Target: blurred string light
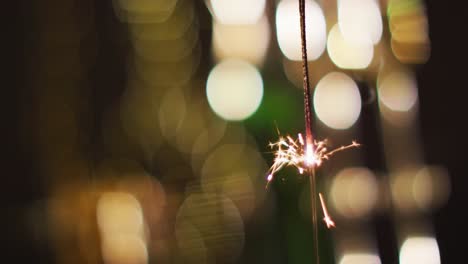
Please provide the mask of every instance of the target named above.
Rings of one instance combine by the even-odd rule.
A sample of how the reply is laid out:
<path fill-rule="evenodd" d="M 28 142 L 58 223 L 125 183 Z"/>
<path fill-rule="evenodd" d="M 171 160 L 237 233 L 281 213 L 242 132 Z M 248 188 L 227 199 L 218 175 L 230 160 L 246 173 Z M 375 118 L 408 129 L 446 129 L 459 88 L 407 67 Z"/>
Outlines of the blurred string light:
<path fill-rule="evenodd" d="M 391 188 L 393 201 L 395 206 L 400 212 L 408 214 L 414 214 L 419 212 L 430 211 L 438 207 L 447 201 L 450 191 L 450 184 L 447 171 L 441 167 L 429 166 L 423 166 L 421 167 L 417 167 L 398 170 L 392 174 Z"/>
<path fill-rule="evenodd" d="M 165 222 L 168 216 L 166 211 L 171 209 L 172 205 L 167 203 L 166 191 L 161 183 L 147 173 L 138 162 L 124 159 L 107 159 L 100 163 L 96 170 L 97 178 L 106 180 L 96 182 L 93 186 L 94 191 L 100 193 L 96 206 L 96 218 L 104 260 L 108 263 L 119 263 L 120 258 L 128 263 L 146 263 L 143 248 L 147 253 L 147 258 L 161 259 L 167 257 L 168 252 L 163 249 L 168 245 L 168 239 L 165 234 Z M 130 257 L 134 259 L 131 262 Z"/>
<path fill-rule="evenodd" d="M 298 1 L 294 0 L 282 0 L 278 5 L 276 12 L 276 27 L 279 46 L 284 56 L 291 60 L 300 61 L 302 56 L 301 51 L 300 24 L 299 25 Z M 305 4 L 306 22 L 306 30 L 308 59 L 311 60 L 315 60 L 321 56 L 325 49 L 326 43 L 326 24 L 324 15 L 322 10 L 316 2 L 311 0 L 307 0 Z"/>
<path fill-rule="evenodd" d="M 104 263 L 109 264 L 116 264 L 120 263 L 133 264 L 143 264 L 148 263 L 148 254 L 147 250 L 146 245 L 143 240 L 136 236 L 130 235 L 118 235 L 111 238 L 105 237 L 102 242 L 102 251 Z"/>
<path fill-rule="evenodd" d="M 343 255 L 339 261 L 338 264 L 381 264 L 381 262 L 380 257 L 376 254 L 365 253 L 357 252 L 352 252 L 354 253 L 349 253 L 343 254 Z"/>
<path fill-rule="evenodd" d="M 387 13 L 391 35 L 391 46 L 393 53 L 397 59 L 404 63 L 423 63 L 428 60 L 430 53 L 430 41 L 428 31 L 428 22 L 423 1 L 417 0 L 413 0 L 409 1 L 405 0 L 391 0 L 388 2 Z"/>
<path fill-rule="evenodd" d="M 240 60 L 230 59 L 221 62 L 213 68 L 208 77 L 206 91 L 209 103 L 213 111 L 223 119 L 237 121 L 242 120 L 247 118 L 255 112 L 259 106 L 263 96 L 263 80 L 258 70 L 250 64 Z"/>
<path fill-rule="evenodd" d="M 333 206 L 338 213 L 344 217 L 349 218 L 360 218 L 368 215 L 370 211 L 374 208 L 377 203 L 378 195 L 378 183 L 376 177 L 369 169 L 361 167 L 356 167 L 354 168 L 347 168 L 339 172 L 334 178 L 331 187 L 331 191 L 330 193 Z"/>
<path fill-rule="evenodd" d="M 382 76 L 379 75 L 378 84 L 378 90 L 379 100 L 388 108 L 393 111 L 403 112 L 408 111 L 416 104 L 418 98 L 417 83 L 414 77 L 410 72 L 397 71 L 395 72 L 391 72 Z"/>
<path fill-rule="evenodd" d="M 330 31 L 328 36 L 327 49 L 329 55 L 332 61 L 339 67 L 345 69 L 364 69 L 368 67 L 372 60 L 373 56 L 373 45 L 371 41 L 352 42 L 344 38 L 340 30 L 340 28 L 337 23 Z"/>
<path fill-rule="evenodd" d="M 342 33 L 342 34 L 347 41 L 357 43 L 371 43 L 375 44 L 380 41 L 382 34 L 382 20 L 379 7 L 377 0 L 338 0 L 338 24 Z"/>
<path fill-rule="evenodd" d="M 101 246 L 104 263 L 130 263 L 134 264 L 147 263 L 148 255 L 146 247 L 146 239 L 144 229 L 144 221 L 141 206 L 137 199 L 129 193 L 117 192 L 109 192 L 101 195 L 98 201 L 96 211 L 97 221 L 101 236 Z"/>
<path fill-rule="evenodd" d="M 243 25 L 229 24 L 224 24 L 217 21 L 213 21 L 213 51 L 215 56 L 218 61 L 227 58 L 236 58 L 241 59 L 256 65 L 261 65 L 265 58 L 270 41 L 270 29 L 267 17 L 263 16 L 256 23 L 252 24 Z"/>
<path fill-rule="evenodd" d="M 402 264 L 424 263 L 431 264 L 441 264 L 439 249 L 436 239 L 433 237 L 418 237 L 409 237 L 402 243 L 399 254 L 399 263 Z"/>
<path fill-rule="evenodd" d="M 413 126 L 417 120 L 418 108 L 418 87 L 415 75 L 408 69 L 398 63 L 395 65 L 389 64 L 382 68 L 378 74 L 376 86 L 380 113 L 380 114 L 385 122 L 385 125 L 390 125 L 392 129 L 408 127 Z M 389 135 L 394 133 L 392 131 Z"/>
<path fill-rule="evenodd" d="M 238 0 L 234 1 L 230 0 L 209 0 L 211 7 L 212 12 L 217 21 L 223 24 L 233 24 L 237 25 L 246 24 L 252 24 L 256 23 L 260 19 L 264 12 L 266 3 L 266 0 Z"/>
<path fill-rule="evenodd" d="M 143 235 L 143 219 L 142 210 L 140 204 L 136 198 L 130 194 L 121 192 L 115 192 L 113 193 L 104 193 L 99 199 L 97 206 L 97 221 L 102 233 L 107 234 L 107 233 L 111 234 L 115 232 L 130 233 L 139 235 Z"/>
<path fill-rule="evenodd" d="M 214 18 L 213 25 L 213 53 L 219 62 L 211 71 L 206 82 L 206 93 L 210 107 L 219 117 L 229 121 L 240 121 L 249 117 L 256 111 L 260 104 L 263 96 L 263 80 L 261 74 L 254 65 L 262 65 L 268 48 L 270 36 L 268 20 L 264 14 L 266 0 L 260 0 L 251 1 L 247 0 L 236 1 L 222 0 L 215 0 L 207 3 L 212 12 Z"/>
<path fill-rule="evenodd" d="M 440 206 L 445 203 L 448 199 L 451 187 L 447 170 L 445 168 L 434 166 L 423 166 L 417 173 L 414 179 L 412 186 L 413 195 L 417 205 L 421 210 L 428 210 L 433 209 Z"/>
<path fill-rule="evenodd" d="M 322 78 L 317 85 L 315 90 L 313 99 L 315 111 L 319 119 L 326 125 L 334 129 L 347 129 L 355 123 L 359 117 L 361 109 L 361 97 L 357 85 L 350 77 L 343 73 L 337 72 L 331 72 Z"/>

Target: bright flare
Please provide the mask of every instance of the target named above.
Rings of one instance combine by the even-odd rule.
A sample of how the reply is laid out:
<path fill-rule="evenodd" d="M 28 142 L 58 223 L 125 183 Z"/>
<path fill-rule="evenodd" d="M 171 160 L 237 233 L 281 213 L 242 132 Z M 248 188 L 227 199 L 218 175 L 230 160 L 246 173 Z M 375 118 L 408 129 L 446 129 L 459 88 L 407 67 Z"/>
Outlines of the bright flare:
<path fill-rule="evenodd" d="M 277 172 L 286 166 L 293 166 L 297 168 L 300 174 L 304 172 L 320 166 L 324 160 L 327 160 L 335 153 L 346 149 L 360 146 L 360 144 L 354 141 L 350 145 L 342 146 L 330 151 L 327 148 L 327 140 L 319 141 L 314 141 L 313 144 L 306 144 L 300 132 L 297 139 L 294 139 L 290 136 L 282 137 L 281 135 L 278 142 L 270 143 L 269 146 L 274 152 L 275 157 L 273 165 L 270 168 L 268 172 L 267 179 L 268 183 L 272 181 L 276 172 Z"/>

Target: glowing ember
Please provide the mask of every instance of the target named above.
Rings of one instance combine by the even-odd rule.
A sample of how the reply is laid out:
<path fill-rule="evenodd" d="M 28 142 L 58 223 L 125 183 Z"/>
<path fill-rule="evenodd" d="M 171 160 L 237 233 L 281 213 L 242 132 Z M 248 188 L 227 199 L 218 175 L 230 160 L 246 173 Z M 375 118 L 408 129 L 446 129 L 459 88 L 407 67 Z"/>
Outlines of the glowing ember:
<path fill-rule="evenodd" d="M 327 148 L 327 140 L 319 141 L 314 141 L 313 144 L 306 144 L 301 134 L 299 132 L 297 140 L 289 136 L 280 137 L 278 141 L 274 143 L 270 143 L 269 146 L 274 152 L 275 157 L 273 165 L 269 168 L 267 179 L 268 183 L 272 181 L 276 172 L 277 172 L 286 166 L 293 166 L 297 168 L 300 174 L 320 166 L 324 160 L 328 160 L 334 153 L 351 148 L 360 146 L 360 144 L 354 141 L 349 145 L 340 147 L 330 151 Z"/>

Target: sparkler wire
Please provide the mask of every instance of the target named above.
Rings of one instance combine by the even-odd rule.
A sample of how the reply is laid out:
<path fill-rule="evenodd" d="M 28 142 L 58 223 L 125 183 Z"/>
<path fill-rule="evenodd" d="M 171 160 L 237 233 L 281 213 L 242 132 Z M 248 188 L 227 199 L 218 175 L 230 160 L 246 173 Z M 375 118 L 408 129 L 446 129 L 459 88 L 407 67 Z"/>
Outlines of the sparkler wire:
<path fill-rule="evenodd" d="M 305 19 L 305 0 L 299 0 L 300 23 L 301 33 L 301 40 L 302 60 L 303 78 L 304 100 L 305 125 L 306 133 L 306 144 L 313 144 L 312 125 L 311 103 L 310 94 L 310 87 L 309 76 L 307 52 L 306 37 L 305 28 L 306 30 Z"/>
<path fill-rule="evenodd" d="M 310 87 L 308 67 L 307 50 L 306 39 L 305 8 L 305 0 L 299 0 L 300 25 L 301 35 L 302 66 L 303 72 L 304 105 L 305 122 L 306 138 L 306 146 L 313 146 L 312 123 L 311 107 L 310 92 Z M 313 230 L 314 242 L 314 252 L 316 263 L 319 264 L 320 262 L 319 252 L 318 245 L 318 234 L 317 211 L 317 200 L 316 202 L 317 191 L 315 170 L 315 166 L 309 171 L 310 195 Z"/>

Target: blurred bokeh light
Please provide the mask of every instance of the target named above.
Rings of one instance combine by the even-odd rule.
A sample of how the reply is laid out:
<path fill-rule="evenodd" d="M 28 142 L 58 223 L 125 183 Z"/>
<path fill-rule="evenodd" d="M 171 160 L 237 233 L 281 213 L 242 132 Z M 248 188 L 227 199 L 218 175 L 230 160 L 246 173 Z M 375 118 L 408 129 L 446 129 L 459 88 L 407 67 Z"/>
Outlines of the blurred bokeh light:
<path fill-rule="evenodd" d="M 430 53 L 430 45 L 428 25 L 424 3 L 423 1 L 390 0 L 388 3 L 387 11 L 390 33 L 391 31 L 391 48 L 395 57 L 404 63 L 424 63 L 429 59 Z"/>
<path fill-rule="evenodd" d="M 288 59 L 298 61 L 302 59 L 301 50 L 300 25 L 298 9 L 299 7 L 298 1 L 292 0 L 283 0 L 279 2 L 276 12 L 276 32 L 279 45 L 282 52 Z M 305 8 L 306 20 L 306 32 L 308 56 L 308 60 L 314 60 L 320 57 L 325 50 L 326 42 L 326 21 L 321 7 L 314 0 L 306 0 Z"/>
<path fill-rule="evenodd" d="M 409 168 L 403 169 L 394 173 L 392 183 L 392 196 L 395 206 L 403 212 L 415 214 L 417 211 L 429 211 L 437 207 L 446 202 L 450 193 L 450 184 L 447 173 L 443 168 L 432 166 L 420 166 L 422 167 Z"/>
<path fill-rule="evenodd" d="M 439 248 L 436 239 L 432 237 L 408 237 L 401 246 L 399 254 L 399 263 L 404 264 L 422 263 L 435 264 L 441 264 L 440 257 Z"/>
<path fill-rule="evenodd" d="M 433 166 L 423 166 L 417 173 L 414 180 L 413 185 L 413 194 L 417 205 L 420 209 L 425 210 L 433 209 L 438 207 L 442 205 L 447 201 L 451 191 L 451 187 L 447 170 L 441 167 Z"/>
<path fill-rule="evenodd" d="M 135 197 L 127 193 L 119 193 L 116 192 L 112 193 L 105 193 L 99 198 L 97 206 L 97 219 L 98 225 L 103 236 L 112 235 L 118 235 L 118 233 L 125 234 L 130 234 L 143 236 L 144 234 L 143 229 L 144 225 L 141 206 Z"/>
<path fill-rule="evenodd" d="M 227 120 L 242 120 L 247 118 L 255 112 L 261 103 L 263 96 L 263 81 L 259 72 L 255 67 L 248 63 L 240 60 L 232 59 L 220 62 L 210 73 L 207 80 L 206 91 L 209 104 L 214 112 L 221 117 Z"/>
<path fill-rule="evenodd" d="M 357 85 L 350 77 L 343 73 L 337 72 L 331 72 L 322 78 L 317 85 L 314 92 L 313 99 L 315 112 L 320 120 L 329 127 L 336 129 L 346 129 L 352 126 L 356 122 L 359 117 L 361 109 L 361 97 Z"/>
<path fill-rule="evenodd" d="M 345 69 L 364 69 L 368 67 L 372 60 L 373 56 L 373 46 L 372 42 L 368 41 L 353 42 L 348 40 L 344 38 L 340 30 L 340 28 L 337 23 L 335 26 L 333 26 L 329 33 L 327 45 L 327 50 L 330 57 L 333 62 L 339 67 Z"/>
<path fill-rule="evenodd" d="M 213 22 L 213 48 L 215 56 L 218 61 L 228 58 L 235 58 L 242 59 L 256 65 L 261 65 L 264 61 L 270 42 L 270 27 L 266 16 L 264 16 L 253 24 L 242 25 L 232 24 L 223 24 L 216 21 Z"/>
<path fill-rule="evenodd" d="M 139 237 L 135 235 L 127 234 L 118 234 L 111 236 L 107 236 L 102 239 L 102 249 L 103 259 L 106 264 L 146 264 L 148 260 L 148 255 L 146 245 L 144 241 Z"/>
<path fill-rule="evenodd" d="M 348 254 L 344 254 L 338 263 L 341 264 L 381 264 L 381 261 L 378 255 L 374 254 L 358 253 L 350 253 Z"/>
<path fill-rule="evenodd" d="M 339 172 L 334 178 L 332 183 L 330 192 L 334 208 L 338 212 L 344 217 L 349 218 L 357 218 L 365 216 L 375 207 L 378 197 L 378 184 L 376 179 L 372 172 L 369 169 L 360 167 L 356 167 L 354 168 L 347 168 Z"/>
<path fill-rule="evenodd" d="M 213 14 L 218 21 L 223 24 L 254 24 L 259 20 L 263 13 L 265 8 L 266 0 L 238 0 L 234 1 L 228 0 L 209 0 L 212 8 Z"/>
<path fill-rule="evenodd" d="M 379 1 L 375 0 L 338 0 L 338 22 L 340 30 L 345 39 L 348 41 L 356 43 L 369 43 L 369 41 L 374 44 L 378 43 L 380 41 L 382 34 L 382 20 L 379 5 Z"/>
<path fill-rule="evenodd" d="M 379 100 L 388 108 L 393 111 L 399 111 L 401 112 L 410 110 L 414 106 L 417 101 L 418 97 L 417 83 L 411 73 L 405 72 L 392 72 L 379 77 L 378 90 Z"/>

